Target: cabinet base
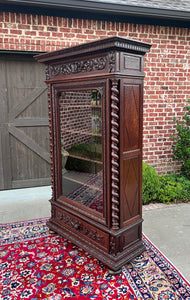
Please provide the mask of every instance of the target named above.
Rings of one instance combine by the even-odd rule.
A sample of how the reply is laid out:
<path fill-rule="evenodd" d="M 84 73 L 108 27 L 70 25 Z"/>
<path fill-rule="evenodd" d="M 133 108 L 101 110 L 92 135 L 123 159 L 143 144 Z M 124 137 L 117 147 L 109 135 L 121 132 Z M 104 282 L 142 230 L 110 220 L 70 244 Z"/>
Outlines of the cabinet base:
<path fill-rule="evenodd" d="M 76 233 L 60 224 L 54 219 L 50 219 L 47 223 L 47 226 L 52 230 L 56 232 L 62 236 L 66 238 L 75 244 L 79 247 L 83 249 L 93 256 L 100 260 L 103 263 L 109 268 L 109 273 L 115 275 L 120 273 L 121 272 L 121 268 L 127 264 L 129 262 L 136 257 L 140 255 L 145 251 L 145 247 L 141 239 L 136 240 L 127 247 L 125 247 L 124 251 L 120 252 L 119 252 L 115 255 L 116 254 L 111 254 L 93 244 L 93 242 L 90 243 L 88 240 Z"/>

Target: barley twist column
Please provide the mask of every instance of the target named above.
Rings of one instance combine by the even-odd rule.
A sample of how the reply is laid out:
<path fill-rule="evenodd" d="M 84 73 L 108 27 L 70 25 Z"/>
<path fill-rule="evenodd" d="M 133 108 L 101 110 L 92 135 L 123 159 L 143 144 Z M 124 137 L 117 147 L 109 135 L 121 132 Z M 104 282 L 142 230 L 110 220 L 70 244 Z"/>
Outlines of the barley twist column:
<path fill-rule="evenodd" d="M 112 214 L 112 229 L 116 230 L 119 229 L 119 102 L 118 93 L 119 95 L 118 86 L 118 80 L 113 80 L 112 82 L 111 95 L 111 192 Z"/>

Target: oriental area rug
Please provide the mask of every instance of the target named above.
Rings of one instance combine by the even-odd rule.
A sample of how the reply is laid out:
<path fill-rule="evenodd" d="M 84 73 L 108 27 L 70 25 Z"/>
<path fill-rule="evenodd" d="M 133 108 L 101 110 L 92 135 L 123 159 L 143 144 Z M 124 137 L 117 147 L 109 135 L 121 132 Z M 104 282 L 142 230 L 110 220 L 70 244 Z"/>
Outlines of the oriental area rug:
<path fill-rule="evenodd" d="M 190 285 L 179 272 L 155 246 L 143 235 L 143 240 L 147 249 L 142 255 L 123 267 L 121 274 L 116 276 L 110 275 L 106 267 L 99 261 L 67 240 L 50 231 L 46 226 L 47 218 L 36 220 L 0 225 L 0 299 L 5 300 L 30 299 L 30 300 L 47 299 L 55 299 L 59 300 L 64 299 L 94 299 L 98 300 L 117 299 L 168 299 L 172 300 L 179 299 L 183 299 L 190 300 Z"/>

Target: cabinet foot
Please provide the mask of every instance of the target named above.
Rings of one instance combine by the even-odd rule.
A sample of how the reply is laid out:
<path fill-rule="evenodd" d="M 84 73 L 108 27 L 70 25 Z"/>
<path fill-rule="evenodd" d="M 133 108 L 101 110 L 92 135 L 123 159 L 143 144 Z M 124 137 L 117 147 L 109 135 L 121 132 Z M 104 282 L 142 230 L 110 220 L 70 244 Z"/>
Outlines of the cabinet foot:
<path fill-rule="evenodd" d="M 108 273 L 111 275 L 116 276 L 114 275 L 119 275 L 121 273 L 122 269 L 120 269 L 116 271 L 109 269 L 108 268 Z"/>

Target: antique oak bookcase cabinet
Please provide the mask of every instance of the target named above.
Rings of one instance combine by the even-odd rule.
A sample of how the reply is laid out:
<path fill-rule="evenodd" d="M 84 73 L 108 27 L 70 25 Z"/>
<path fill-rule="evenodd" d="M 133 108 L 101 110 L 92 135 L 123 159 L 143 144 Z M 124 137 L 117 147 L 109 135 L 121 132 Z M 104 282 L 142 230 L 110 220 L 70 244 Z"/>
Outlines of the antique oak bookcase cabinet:
<path fill-rule="evenodd" d="M 46 64 L 46 82 L 49 88 L 49 101 L 50 135 L 52 167 L 52 184 L 53 192 L 51 202 L 51 217 L 47 224 L 54 231 L 64 236 L 103 262 L 114 273 L 118 273 L 123 265 L 144 251 L 144 246 L 142 240 L 142 134 L 143 100 L 144 56 L 150 49 L 150 44 L 140 42 L 115 36 L 89 43 L 36 56 L 38 62 Z"/>

